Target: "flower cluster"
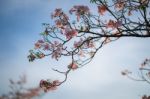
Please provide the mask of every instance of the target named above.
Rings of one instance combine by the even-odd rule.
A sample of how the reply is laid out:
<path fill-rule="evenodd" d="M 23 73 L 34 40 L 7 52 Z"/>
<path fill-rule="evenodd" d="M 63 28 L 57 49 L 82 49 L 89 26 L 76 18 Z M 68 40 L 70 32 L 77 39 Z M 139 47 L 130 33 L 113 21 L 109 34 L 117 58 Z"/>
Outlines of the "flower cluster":
<path fill-rule="evenodd" d="M 71 8 L 69 12 L 70 12 L 71 15 L 74 11 L 76 15 L 77 17 L 78 22 L 81 16 L 81 15 L 88 14 L 86 15 L 90 14 L 90 10 L 89 10 L 88 6 L 80 5 L 75 5 L 77 6 L 73 6 L 73 8 Z"/>
<path fill-rule="evenodd" d="M 58 9 L 55 9 L 54 13 L 52 13 L 51 17 L 53 18 L 58 17 L 64 14 L 63 13 L 63 12 L 61 8 L 56 8 Z"/>
<path fill-rule="evenodd" d="M 50 47 L 51 48 L 53 52 L 52 53 L 52 58 L 56 59 L 57 61 L 59 57 L 60 59 L 61 55 L 61 54 L 64 49 L 62 44 L 57 41 L 53 41 L 55 42 L 51 44 Z"/>
<path fill-rule="evenodd" d="M 74 48 L 77 48 L 82 44 L 83 40 L 81 37 L 80 39 L 77 43 L 77 41 L 74 42 Z"/>
<path fill-rule="evenodd" d="M 11 79 L 9 80 L 10 84 L 9 87 L 11 88 L 9 92 L 9 93 L 1 95 L 0 98 L 1 99 L 31 99 L 39 97 L 41 94 L 41 88 L 40 87 L 30 88 L 26 88 L 23 86 L 27 83 L 26 76 L 27 75 L 22 75 L 21 77 L 20 75 L 20 80 L 16 81 L 15 81 Z"/>
<path fill-rule="evenodd" d="M 125 1 L 124 0 L 120 0 L 115 4 L 115 8 L 118 8 L 116 9 L 122 10 L 125 6 Z"/>
<path fill-rule="evenodd" d="M 94 48 L 95 46 L 94 42 L 91 40 L 87 40 L 81 47 L 81 43 L 82 44 L 84 40 L 81 38 L 77 43 L 75 40 L 74 44 L 74 48 L 79 48 L 77 47 L 84 48 Z"/>
<path fill-rule="evenodd" d="M 58 28 L 62 28 L 63 29 L 65 24 L 64 24 L 62 20 L 59 19 L 55 21 L 55 23 Z"/>
<path fill-rule="evenodd" d="M 98 6 L 98 13 L 101 15 L 105 15 L 103 14 L 107 11 L 107 7 L 104 5 L 100 5 L 102 6 Z"/>
<path fill-rule="evenodd" d="M 76 63 L 72 63 L 67 67 L 70 69 L 74 70 L 78 68 L 78 65 Z"/>
<path fill-rule="evenodd" d="M 65 25 L 66 26 L 68 23 L 69 17 L 61 10 L 63 9 L 57 8 L 59 9 L 55 9 L 54 14 L 53 12 L 51 16 L 53 17 L 51 18 L 57 18 L 55 21 L 56 26 L 59 28 L 63 29 Z"/>
<path fill-rule="evenodd" d="M 50 82 L 46 80 L 41 80 L 40 82 L 40 86 L 45 92 L 53 90 L 56 90 L 58 85 L 61 83 L 57 80 L 53 80 L 55 81 Z"/>
<path fill-rule="evenodd" d="M 77 30 L 68 28 L 65 28 L 63 31 L 63 33 L 66 37 L 67 40 L 71 39 L 72 37 L 77 36 L 78 33 Z"/>
<path fill-rule="evenodd" d="M 121 26 L 122 24 L 122 22 L 120 21 L 109 20 L 109 21 L 106 26 L 108 28 L 117 28 Z"/>
<path fill-rule="evenodd" d="M 41 88 L 37 87 L 39 88 L 36 88 L 28 89 L 28 92 L 24 93 L 20 93 L 20 94 L 22 98 L 20 99 L 32 99 L 32 98 L 40 95 Z"/>
<path fill-rule="evenodd" d="M 35 49 L 38 49 L 43 48 L 43 50 L 49 50 L 50 49 L 50 45 L 47 43 L 43 41 L 45 40 L 38 40 L 35 44 Z"/>

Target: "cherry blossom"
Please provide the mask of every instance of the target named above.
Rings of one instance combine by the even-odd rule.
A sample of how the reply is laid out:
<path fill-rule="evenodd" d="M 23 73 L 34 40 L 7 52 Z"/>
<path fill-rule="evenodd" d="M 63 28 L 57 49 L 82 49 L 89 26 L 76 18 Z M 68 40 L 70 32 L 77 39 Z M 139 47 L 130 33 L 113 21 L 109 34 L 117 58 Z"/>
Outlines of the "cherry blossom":
<path fill-rule="evenodd" d="M 39 97 L 41 95 L 41 91 L 42 91 L 40 87 L 29 88 L 25 88 L 24 85 L 28 82 L 26 81 L 26 77 L 27 76 L 23 75 L 21 77 L 20 75 L 20 80 L 16 81 L 15 81 L 11 79 L 10 80 L 9 79 L 10 83 L 9 87 L 11 88 L 9 92 L 9 93 L 1 95 L 0 98 L 1 99 L 31 99 Z"/>
<path fill-rule="evenodd" d="M 53 80 L 55 81 L 50 82 L 46 80 L 41 80 L 40 83 L 40 87 L 46 92 L 54 90 L 56 90 L 58 85 L 60 84 L 59 80 Z"/>
<path fill-rule="evenodd" d="M 115 8 L 120 9 L 118 10 L 122 10 L 124 8 L 125 4 L 126 3 L 122 0 L 120 0 L 115 4 Z"/>
<path fill-rule="evenodd" d="M 52 20 L 54 18 L 58 20 L 55 20 L 56 26 L 60 28 L 61 28 L 66 25 L 68 24 L 69 17 L 61 10 L 63 9 L 57 8 L 59 9 L 55 9 L 54 13 L 52 13 Z"/>
<path fill-rule="evenodd" d="M 122 24 L 122 22 L 120 21 L 109 20 L 109 22 L 107 24 L 106 28 L 117 28 L 121 26 Z"/>
<path fill-rule="evenodd" d="M 63 26 L 63 24 L 61 20 L 56 20 L 55 22 L 57 27 L 60 28 L 64 27 Z"/>
<path fill-rule="evenodd" d="M 100 5 L 102 6 L 98 6 L 98 13 L 102 15 L 105 15 L 103 14 L 107 11 L 107 7 L 104 5 Z"/>
<path fill-rule="evenodd" d="M 90 10 L 89 10 L 88 6 L 80 5 L 75 5 L 77 6 L 73 6 L 73 8 L 71 8 L 69 12 L 70 12 L 71 15 L 74 11 L 77 17 L 77 20 L 78 22 L 81 16 L 81 15 L 88 14 L 86 15 L 90 14 Z"/>
<path fill-rule="evenodd" d="M 45 42 L 42 40 L 38 40 L 35 44 L 35 49 L 38 49 L 42 47 L 42 44 Z"/>
<path fill-rule="evenodd" d="M 81 37 L 80 39 L 77 43 L 77 41 L 74 42 L 74 48 L 77 48 L 82 44 L 83 40 Z"/>
<path fill-rule="evenodd" d="M 74 29 L 66 28 L 64 30 L 64 34 L 66 37 L 66 39 L 70 39 L 75 36 L 77 36 L 78 32 Z"/>
<path fill-rule="evenodd" d="M 72 63 L 67 67 L 73 70 L 77 69 L 78 67 L 79 66 L 75 63 Z"/>
<path fill-rule="evenodd" d="M 62 9 L 60 8 L 56 8 L 58 9 L 55 9 L 54 13 L 52 13 L 51 17 L 53 18 L 61 16 L 63 13 Z"/>
<path fill-rule="evenodd" d="M 56 87 L 60 85 L 66 81 L 68 76 L 67 76 L 71 70 L 74 70 L 87 64 L 92 60 L 98 51 L 100 49 L 106 44 L 117 40 L 121 38 L 122 37 L 142 37 L 140 38 L 150 37 L 148 27 L 149 27 L 148 18 L 149 10 L 145 10 L 150 6 L 148 6 L 143 2 L 147 2 L 148 0 L 133 1 L 123 0 L 112 0 L 109 2 L 101 0 L 91 0 L 91 2 L 95 2 L 97 8 L 96 9 L 98 13 L 94 15 L 90 11 L 89 7 L 84 5 L 77 5 L 72 7 L 69 11 L 70 14 L 75 14 L 75 17 L 77 17 L 77 21 L 73 19 L 74 17 L 70 18 L 64 13 L 62 9 L 59 8 L 55 10 L 52 14 L 52 18 L 54 22 L 53 21 L 51 25 L 46 26 L 45 33 L 47 35 L 42 35 L 44 40 L 45 41 L 39 41 L 35 43 L 35 47 L 34 52 L 30 53 L 29 57 L 29 61 L 32 61 L 36 59 L 40 59 L 46 56 L 50 56 L 54 59 L 58 60 L 61 57 L 67 57 L 71 60 L 69 65 L 67 65 L 68 67 L 66 71 L 54 69 L 53 70 L 64 75 L 65 75 L 65 79 L 60 82 L 60 84 L 55 84 L 55 81 L 50 82 L 45 80 L 41 80 L 40 85 L 40 87 L 44 89 L 45 92 L 56 89 Z M 139 16 L 140 17 L 135 19 L 128 16 L 128 15 L 132 15 L 131 11 L 137 11 Z M 131 72 L 127 70 L 121 72 L 123 76 L 124 75 L 128 76 L 132 73 Z M 140 66 L 142 66 L 141 70 L 145 69 L 146 62 L 145 62 Z M 148 71 L 146 75 L 150 75 Z M 107 12 L 108 14 L 105 13 Z M 104 15 L 106 16 L 101 16 Z"/>
<path fill-rule="evenodd" d="M 44 49 L 45 50 L 49 50 L 50 48 L 50 44 L 49 43 L 45 43 L 44 46 L 43 50 Z"/>
<path fill-rule="evenodd" d="M 52 58 L 56 59 L 57 61 L 58 59 L 59 58 L 61 57 L 61 54 L 64 49 L 62 44 L 56 41 L 53 41 L 55 42 L 51 44 L 50 47 L 53 51 L 52 56 Z"/>

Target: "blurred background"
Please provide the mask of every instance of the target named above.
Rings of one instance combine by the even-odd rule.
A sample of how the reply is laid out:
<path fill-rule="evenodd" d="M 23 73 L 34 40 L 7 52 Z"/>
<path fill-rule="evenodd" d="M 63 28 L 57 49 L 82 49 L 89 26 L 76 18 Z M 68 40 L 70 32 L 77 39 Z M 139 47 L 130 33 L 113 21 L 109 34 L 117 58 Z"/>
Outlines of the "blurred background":
<path fill-rule="evenodd" d="M 94 4 L 90 4 L 89 0 L 1 0 L 0 3 L 0 95 L 9 92 L 9 79 L 11 78 L 17 80 L 20 75 L 25 74 L 27 75 L 27 81 L 28 79 L 27 87 L 34 87 L 38 86 L 41 79 L 58 79 L 62 77 L 50 69 L 55 65 L 54 60 L 49 57 L 41 60 L 37 60 L 30 63 L 27 58 L 28 54 L 28 51 L 34 47 L 34 44 L 40 37 L 39 33 L 43 31 L 42 23 L 46 23 L 51 22 L 50 16 L 52 11 L 56 8 L 61 8 L 66 12 L 74 5 L 88 5 L 91 10 L 91 12 L 95 13 L 97 8 Z M 61 99 L 59 98 L 68 99 L 120 99 L 138 99 L 145 94 L 149 95 L 150 85 L 145 82 L 136 82 L 129 79 L 121 75 L 121 70 L 128 69 L 136 73 L 138 72 L 138 68 L 145 58 L 149 58 L 150 54 L 150 49 L 149 38 L 144 39 L 140 38 L 122 38 L 115 42 L 108 44 L 101 49 L 97 54 L 92 62 L 82 68 L 72 72 L 69 74 L 68 81 L 61 86 L 57 90 L 48 93 L 41 98 L 44 99 Z M 59 65 L 63 63 L 62 61 L 58 62 Z"/>

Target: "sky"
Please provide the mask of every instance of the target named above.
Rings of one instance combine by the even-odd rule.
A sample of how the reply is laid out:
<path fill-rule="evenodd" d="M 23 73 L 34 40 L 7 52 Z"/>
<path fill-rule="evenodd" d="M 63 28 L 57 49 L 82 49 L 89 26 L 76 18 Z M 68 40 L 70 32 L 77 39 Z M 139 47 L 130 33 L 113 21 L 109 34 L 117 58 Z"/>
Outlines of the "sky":
<path fill-rule="evenodd" d="M 69 9 L 74 5 L 88 5 L 95 13 L 95 5 L 89 3 L 89 0 L 1 0 L 0 3 L 0 65 L 0 94 L 7 93 L 9 90 L 9 83 L 8 79 L 11 78 L 17 80 L 19 76 L 25 73 L 28 79 L 28 86 L 38 86 L 40 80 L 43 79 L 51 78 L 53 79 L 62 77 L 61 75 L 57 75 L 51 68 L 55 63 L 50 57 L 30 63 L 27 58 L 29 50 L 33 48 L 34 44 L 40 37 L 39 33 L 43 31 L 42 23 L 51 22 L 50 13 L 56 8 L 62 8 L 65 12 Z M 69 75 L 67 82 L 60 86 L 56 91 L 50 92 L 42 97 L 42 99 L 101 99 L 135 99 L 139 99 L 144 94 L 149 94 L 150 89 L 150 85 L 144 82 L 136 82 L 122 76 L 120 72 L 125 69 L 128 69 L 136 73 L 138 72 L 138 68 L 142 61 L 150 56 L 150 49 L 149 38 L 141 39 L 143 38 L 122 38 L 117 41 L 109 44 L 103 47 L 97 54 L 94 58 L 93 61 L 84 67 L 75 71 L 72 71 Z M 57 64 L 63 64 L 61 62 Z"/>

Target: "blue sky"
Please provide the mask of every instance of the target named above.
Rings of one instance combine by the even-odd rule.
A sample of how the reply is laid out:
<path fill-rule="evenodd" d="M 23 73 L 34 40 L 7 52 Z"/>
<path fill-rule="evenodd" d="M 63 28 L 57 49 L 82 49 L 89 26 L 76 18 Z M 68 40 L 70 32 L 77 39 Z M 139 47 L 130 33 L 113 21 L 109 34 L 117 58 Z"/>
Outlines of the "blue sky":
<path fill-rule="evenodd" d="M 58 77 L 59 79 L 59 75 L 52 71 L 50 66 L 55 65 L 53 61 L 50 57 L 42 60 L 38 60 L 32 63 L 28 63 L 27 57 L 29 49 L 33 48 L 34 43 L 40 38 L 39 34 L 43 29 L 41 24 L 45 22 L 51 22 L 50 13 L 56 8 L 62 8 L 66 11 L 74 5 L 81 4 L 88 5 L 95 13 L 94 7 L 96 6 L 89 4 L 89 0 L 2 0 L 0 2 L 0 62 L 0 94 L 8 92 L 8 83 L 9 85 L 8 79 L 10 78 L 17 79 L 22 73 L 26 73 L 28 77 L 28 86 L 37 86 L 40 80 L 50 78 L 54 79 Z M 99 98 L 106 99 L 139 99 L 144 94 L 148 94 L 150 89 L 150 85 L 146 83 L 142 82 L 135 82 L 128 79 L 120 74 L 121 71 L 125 69 L 130 69 L 136 73 L 138 71 L 138 67 L 142 61 L 146 58 L 150 56 L 150 47 L 149 43 L 150 39 L 149 38 L 145 39 L 137 38 L 122 38 L 122 39 L 104 46 L 97 54 L 92 62 L 86 66 L 76 71 L 71 72 L 69 76 L 68 81 L 63 85 L 59 87 L 59 89 L 44 96 L 42 99 L 77 99 L 101 99 Z"/>

